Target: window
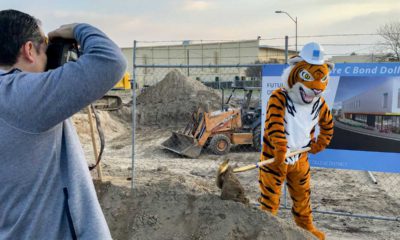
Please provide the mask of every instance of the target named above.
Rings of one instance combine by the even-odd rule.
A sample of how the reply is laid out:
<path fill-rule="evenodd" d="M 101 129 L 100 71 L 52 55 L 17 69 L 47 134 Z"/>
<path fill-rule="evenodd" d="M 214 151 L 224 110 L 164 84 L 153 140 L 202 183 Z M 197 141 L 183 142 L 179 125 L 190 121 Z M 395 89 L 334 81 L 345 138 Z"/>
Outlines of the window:
<path fill-rule="evenodd" d="M 219 59 L 220 61 L 219 56 L 217 51 L 214 51 L 214 65 L 219 65 Z M 218 68 L 216 66 L 214 69 L 215 74 L 216 73 L 218 72 Z"/>
<path fill-rule="evenodd" d="M 398 108 L 400 108 L 400 87 L 398 90 Z"/>
<path fill-rule="evenodd" d="M 387 108 L 388 106 L 388 93 L 384 93 L 383 96 L 383 108 Z"/>
<path fill-rule="evenodd" d="M 148 58 L 146 54 L 144 54 L 142 58 L 143 58 L 143 65 L 147 65 L 148 63 Z M 147 74 L 148 73 L 148 69 L 146 66 L 144 69 L 144 74 Z"/>

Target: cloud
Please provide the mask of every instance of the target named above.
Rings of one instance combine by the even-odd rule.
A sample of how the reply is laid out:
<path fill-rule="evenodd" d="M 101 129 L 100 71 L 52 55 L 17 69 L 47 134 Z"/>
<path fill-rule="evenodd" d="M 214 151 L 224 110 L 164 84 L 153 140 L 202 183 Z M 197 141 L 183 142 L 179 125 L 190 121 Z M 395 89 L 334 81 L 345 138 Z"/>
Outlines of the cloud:
<path fill-rule="evenodd" d="M 275 10 L 287 11 L 293 17 L 298 17 L 298 35 L 303 37 L 298 39 L 299 46 L 312 39 L 304 36 L 309 36 L 345 33 L 374 33 L 379 25 L 388 21 L 398 19 L 398 14 L 400 7 L 397 0 L 378 1 L 374 0 L 338 0 L 332 1 L 310 0 L 287 1 L 275 0 L 266 1 L 254 0 L 169 0 L 135 1 L 119 0 L 115 1 L 99 0 L 79 1 L 79 8 L 75 7 L 78 1 L 70 0 L 76 4 L 66 4 L 59 1 L 37 0 L 39 4 L 34 5 L 24 4 L 28 0 L 14 1 L 1 0 L 3 8 L 16 8 L 32 14 L 42 20 L 45 32 L 51 31 L 63 24 L 73 22 L 85 22 L 92 24 L 105 32 L 122 47 L 131 46 L 134 39 L 138 40 L 163 41 L 185 39 L 203 40 L 216 39 L 227 40 L 254 39 L 259 35 L 266 39 L 265 44 L 284 47 L 284 36 L 289 35 L 289 45 L 294 46 L 295 25 L 293 21 L 283 14 L 275 14 Z M 363 36 L 358 39 L 349 37 L 343 38 L 316 38 L 322 43 L 375 43 L 374 39 L 369 36 Z M 345 53 L 354 51 L 370 46 L 351 46 Z M 339 52 L 338 47 L 332 48 L 332 52 Z M 271 38 L 280 38 L 275 41 Z M 93 8 L 94 3 L 97 7 Z"/>
<path fill-rule="evenodd" d="M 211 4 L 209 2 L 203 1 L 199 0 L 201 1 L 187 1 L 184 3 L 183 10 L 188 11 L 203 11 L 209 9 L 209 8 Z"/>

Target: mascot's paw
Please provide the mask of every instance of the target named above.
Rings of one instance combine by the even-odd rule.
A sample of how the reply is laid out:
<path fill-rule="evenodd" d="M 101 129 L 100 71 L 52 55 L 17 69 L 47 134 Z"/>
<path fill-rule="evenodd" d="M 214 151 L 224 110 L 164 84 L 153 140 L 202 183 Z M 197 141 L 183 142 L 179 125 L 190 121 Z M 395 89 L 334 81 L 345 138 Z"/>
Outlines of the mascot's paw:
<path fill-rule="evenodd" d="M 280 166 L 284 161 L 285 163 L 286 153 L 287 152 L 279 151 L 275 151 L 274 157 L 275 161 L 270 164 L 276 167 Z"/>
<path fill-rule="evenodd" d="M 325 240 L 325 233 L 317 229 L 312 223 L 308 224 L 305 224 L 296 222 L 298 226 L 308 231 L 318 238 L 318 239 L 323 240 Z"/>
<path fill-rule="evenodd" d="M 325 233 L 321 231 L 314 227 L 312 228 L 314 229 L 309 230 L 311 233 L 319 239 L 321 240 L 325 240 Z"/>
<path fill-rule="evenodd" d="M 325 146 L 317 142 L 313 141 L 312 141 L 310 145 L 311 151 L 310 149 L 310 153 L 315 154 L 319 152 L 320 152 L 325 149 Z"/>

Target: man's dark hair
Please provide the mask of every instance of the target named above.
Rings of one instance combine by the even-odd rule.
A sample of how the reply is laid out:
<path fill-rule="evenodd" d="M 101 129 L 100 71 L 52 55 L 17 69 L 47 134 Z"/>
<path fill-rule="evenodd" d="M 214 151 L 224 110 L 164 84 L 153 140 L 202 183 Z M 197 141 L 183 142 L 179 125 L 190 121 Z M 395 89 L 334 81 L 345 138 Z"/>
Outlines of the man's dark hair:
<path fill-rule="evenodd" d="M 15 10 L 10 10 L 6 10 L 0 11 L 0 66 L 11 66 L 15 64 L 20 53 L 20 49 L 26 42 L 31 41 L 33 42 L 37 52 L 39 52 L 39 45 L 45 41 L 40 31 L 39 24 L 40 26 L 40 21 L 32 16 L 22 12 Z"/>

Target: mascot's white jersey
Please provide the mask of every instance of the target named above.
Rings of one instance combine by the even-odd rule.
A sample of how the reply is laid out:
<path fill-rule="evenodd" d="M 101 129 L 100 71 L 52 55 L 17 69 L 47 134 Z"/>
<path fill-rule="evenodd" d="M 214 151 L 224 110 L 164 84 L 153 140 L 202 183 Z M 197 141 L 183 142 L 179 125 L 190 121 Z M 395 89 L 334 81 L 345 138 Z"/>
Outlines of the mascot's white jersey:
<path fill-rule="evenodd" d="M 319 119 L 319 113 L 323 102 L 321 98 L 317 98 L 310 104 L 300 104 L 295 102 L 291 100 L 286 92 L 287 102 L 287 106 L 285 110 L 284 125 L 286 132 L 285 131 L 287 142 L 288 140 L 287 146 L 291 151 L 298 150 L 307 146 L 311 139 L 310 133 L 317 124 Z"/>

